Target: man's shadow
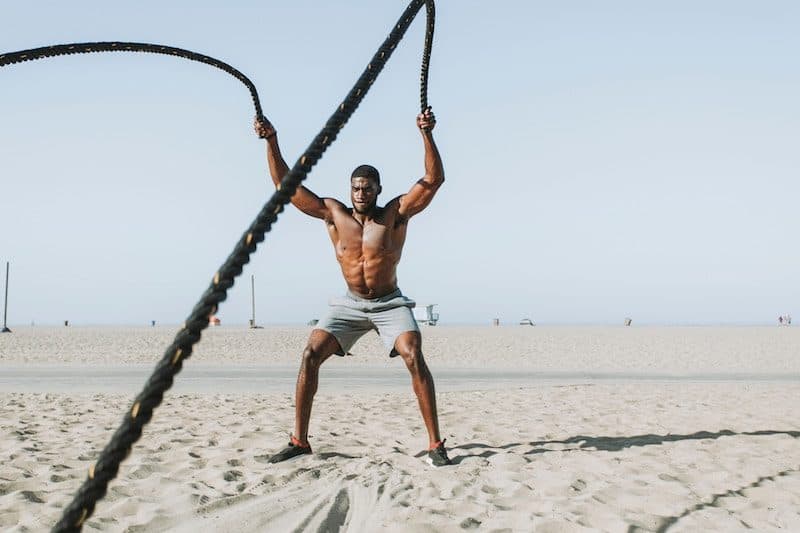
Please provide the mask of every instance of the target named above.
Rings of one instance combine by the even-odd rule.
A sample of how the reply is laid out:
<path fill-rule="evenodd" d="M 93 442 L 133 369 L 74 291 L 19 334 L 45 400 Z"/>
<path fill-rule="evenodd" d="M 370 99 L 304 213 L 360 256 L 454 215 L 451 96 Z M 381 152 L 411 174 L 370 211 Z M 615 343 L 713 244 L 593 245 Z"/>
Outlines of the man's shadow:
<path fill-rule="evenodd" d="M 594 451 L 620 451 L 628 448 L 659 445 L 669 442 L 696 440 L 716 439 L 728 436 L 754 436 L 787 435 L 793 438 L 800 438 L 800 431 L 788 430 L 764 430 L 748 432 L 736 432 L 729 430 L 722 430 L 717 432 L 701 431 L 689 434 L 671 434 L 663 435 L 651 434 L 615 437 L 605 436 L 592 436 L 580 435 L 561 440 L 545 440 L 522 443 L 511 443 L 494 446 L 482 443 L 472 443 L 451 447 L 449 451 L 464 450 L 485 450 L 479 453 L 471 453 L 456 455 L 450 459 L 457 464 L 470 457 L 478 457 L 487 458 L 498 454 L 503 450 L 515 450 L 519 448 L 530 448 L 521 455 L 532 455 L 553 452 Z M 572 446 L 562 449 L 550 449 L 545 446 L 554 445 Z"/>
<path fill-rule="evenodd" d="M 503 452 L 500 450 L 513 450 L 526 447 L 531 448 L 521 454 L 525 456 L 550 452 L 599 451 L 620 451 L 627 448 L 659 445 L 669 442 L 714 439 L 729 436 L 756 436 L 787 435 L 796 439 L 800 438 L 800 431 L 790 430 L 764 430 L 748 432 L 736 432 L 729 430 L 723 430 L 716 432 L 700 431 L 689 434 L 671 434 L 663 435 L 649 434 L 624 437 L 592 436 L 580 435 L 561 440 L 546 440 L 523 443 L 512 443 L 496 446 L 480 443 L 475 443 L 452 447 L 451 450 L 485 450 L 479 453 L 457 455 L 451 459 L 455 465 L 470 457 L 478 457 L 487 458 Z M 672 516 L 663 517 L 653 530 L 657 533 L 665 533 L 680 520 L 693 513 L 711 507 L 718 507 L 724 498 L 735 496 L 744 496 L 745 490 L 759 487 L 766 482 L 774 482 L 779 478 L 795 473 L 798 469 L 789 469 L 767 476 L 762 476 L 750 483 L 743 486 L 713 494 L 701 501 Z M 544 447 L 553 444 L 572 446 L 562 449 L 551 449 Z M 640 531 L 639 527 L 630 525 L 626 533 L 634 533 Z"/>

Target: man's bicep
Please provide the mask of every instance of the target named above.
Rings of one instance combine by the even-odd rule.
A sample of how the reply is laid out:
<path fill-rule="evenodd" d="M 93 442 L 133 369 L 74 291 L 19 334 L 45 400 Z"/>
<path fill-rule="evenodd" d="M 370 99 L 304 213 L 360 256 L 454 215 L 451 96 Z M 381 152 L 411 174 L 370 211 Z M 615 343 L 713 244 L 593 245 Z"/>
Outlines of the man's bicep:
<path fill-rule="evenodd" d="M 441 184 L 434 184 L 420 178 L 412 187 L 409 192 L 398 198 L 399 202 L 399 213 L 403 216 L 410 217 L 424 210 L 430 203 L 433 199 Z"/>
<path fill-rule="evenodd" d="M 329 218 L 329 209 L 326 200 L 331 200 L 326 198 L 321 198 L 303 186 L 299 186 L 291 200 L 293 205 L 299 209 L 303 213 L 316 218 Z"/>

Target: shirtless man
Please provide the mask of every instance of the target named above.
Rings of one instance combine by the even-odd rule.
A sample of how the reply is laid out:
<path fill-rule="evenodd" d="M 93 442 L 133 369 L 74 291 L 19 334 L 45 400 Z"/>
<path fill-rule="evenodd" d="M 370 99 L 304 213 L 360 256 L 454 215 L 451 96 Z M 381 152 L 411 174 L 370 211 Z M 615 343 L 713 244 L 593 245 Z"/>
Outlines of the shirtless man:
<path fill-rule="evenodd" d="M 413 386 L 429 437 L 428 461 L 436 467 L 451 464 L 439 432 L 434 381 L 422 355 L 420 331 L 411 311 L 415 304 L 398 290 L 396 271 L 404 244 L 409 219 L 427 207 L 444 180 L 442 161 L 432 135 L 436 120 L 429 107 L 425 112 L 417 116 L 417 125 L 422 135 L 425 154 L 425 175 L 415 183 L 407 193 L 391 200 L 382 208 L 376 204 L 381 189 L 379 172 L 373 167 L 363 164 L 353 171 L 350 184 L 352 209 L 336 199 L 320 197 L 301 185 L 291 200 L 293 205 L 307 215 L 324 220 L 348 289 L 346 296 L 332 300 L 329 313 L 311 333 L 303 354 L 296 387 L 295 428 L 288 446 L 270 458 L 270 462 L 280 462 L 299 455 L 312 453 L 308 439 L 308 429 L 314 394 L 318 387 L 319 367 L 333 354 L 344 355 L 362 335 L 373 329 L 378 332 L 391 357 L 400 355 L 410 372 Z M 289 170 L 280 152 L 275 128 L 267 122 L 255 122 L 256 133 L 267 141 L 267 156 L 271 177 L 276 186 Z"/>

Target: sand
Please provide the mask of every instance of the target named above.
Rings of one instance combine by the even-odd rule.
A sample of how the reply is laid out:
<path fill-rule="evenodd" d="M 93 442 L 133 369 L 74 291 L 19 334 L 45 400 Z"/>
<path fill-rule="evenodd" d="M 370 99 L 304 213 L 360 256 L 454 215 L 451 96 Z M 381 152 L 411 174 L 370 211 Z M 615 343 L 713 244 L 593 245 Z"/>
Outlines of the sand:
<path fill-rule="evenodd" d="M 176 389 L 167 397 L 83 530 L 88 531 L 340 531 L 800 531 L 800 330 L 793 328 L 642 328 L 440 327 L 424 329 L 427 359 L 439 381 L 440 423 L 455 465 L 434 470 L 421 460 L 427 437 L 410 387 L 404 388 L 397 362 L 388 362 L 375 338 L 355 347 L 353 356 L 329 363 L 344 375 L 373 376 L 382 368 L 394 376 L 385 387 L 355 387 L 333 376 L 321 383 L 310 427 L 315 454 L 277 465 L 265 463 L 269 454 L 286 443 L 294 414 L 291 379 L 269 391 L 240 390 L 236 379 L 224 379 L 216 388 Z M 55 523 L 130 404 L 133 393 L 74 383 L 55 392 L 30 380 L 20 390 L 0 389 L 0 530 L 41 532 Z M 124 373 L 158 358 L 174 332 L 164 328 L 35 328 L 0 336 L 0 373 L 18 369 L 107 369 Z M 309 328 L 223 329 L 210 330 L 189 365 L 227 368 L 291 369 Z M 518 381 L 478 380 L 480 375 L 493 375 L 517 368 Z M 454 368 L 467 373 L 455 379 Z"/>
<path fill-rule="evenodd" d="M 800 327 L 623 327 L 437 326 L 424 328 L 423 346 L 427 359 L 444 367 L 570 371 L 662 372 L 685 373 L 731 372 L 800 373 Z M 0 364 L 153 364 L 173 340 L 178 327 L 159 326 L 154 328 L 78 327 L 14 327 L 14 334 L 0 337 Z M 256 329 L 223 326 L 206 329 L 192 356 L 192 364 L 234 364 L 295 365 L 312 328 L 303 326 Z M 349 364 L 364 365 L 382 363 L 386 352 L 377 336 L 369 333 L 355 346 Z"/>

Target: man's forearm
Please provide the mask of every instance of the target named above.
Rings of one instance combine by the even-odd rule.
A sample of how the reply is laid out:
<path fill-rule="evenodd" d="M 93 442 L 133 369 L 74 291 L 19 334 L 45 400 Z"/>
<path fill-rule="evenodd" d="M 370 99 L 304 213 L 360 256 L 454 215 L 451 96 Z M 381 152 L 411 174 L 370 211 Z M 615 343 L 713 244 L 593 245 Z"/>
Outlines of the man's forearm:
<path fill-rule="evenodd" d="M 442 161 L 431 131 L 422 131 L 423 141 L 425 153 L 425 171 L 426 179 L 437 184 L 444 181 L 444 173 Z"/>
<path fill-rule="evenodd" d="M 289 172 L 289 168 L 281 154 L 277 139 L 277 133 L 268 138 L 266 142 L 267 146 L 267 156 L 268 164 L 273 183 L 277 187 L 280 183 L 282 178 Z"/>

